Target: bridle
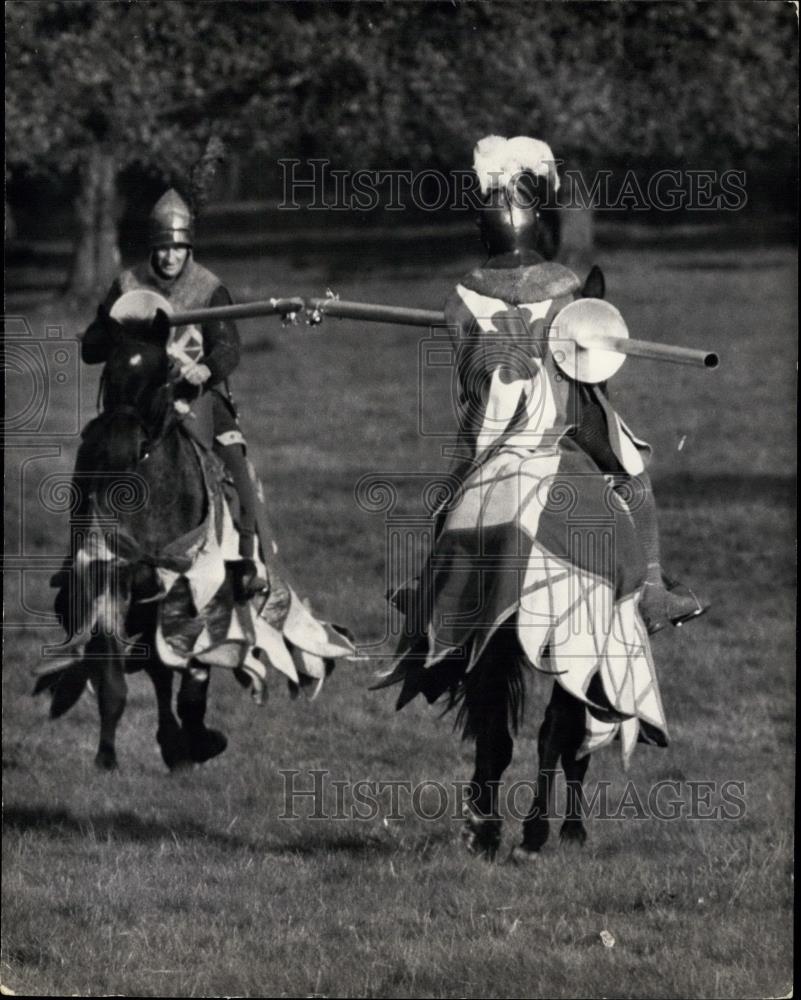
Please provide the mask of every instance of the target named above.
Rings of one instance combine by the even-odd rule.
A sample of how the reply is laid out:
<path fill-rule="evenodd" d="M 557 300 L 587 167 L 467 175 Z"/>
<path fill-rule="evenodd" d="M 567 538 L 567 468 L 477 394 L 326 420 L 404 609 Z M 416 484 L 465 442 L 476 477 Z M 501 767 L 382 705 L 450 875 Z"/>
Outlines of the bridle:
<path fill-rule="evenodd" d="M 100 414 L 100 419 L 107 420 L 119 415 L 126 416 L 134 419 L 144 434 L 145 439 L 142 443 L 137 464 L 146 461 L 157 448 L 161 446 L 165 439 L 183 420 L 183 416 L 177 413 L 173 405 L 168 402 L 168 412 L 158 428 L 149 423 L 137 407 L 131 404 L 121 403 L 108 408 L 104 408 Z M 171 377 L 155 391 L 160 391 L 168 389 L 175 384 L 176 379 Z"/>

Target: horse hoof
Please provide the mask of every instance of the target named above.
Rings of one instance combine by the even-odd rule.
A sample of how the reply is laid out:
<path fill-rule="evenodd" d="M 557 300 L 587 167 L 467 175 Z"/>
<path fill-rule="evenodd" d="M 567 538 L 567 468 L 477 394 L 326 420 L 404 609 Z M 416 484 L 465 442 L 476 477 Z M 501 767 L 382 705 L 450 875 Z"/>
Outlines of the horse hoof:
<path fill-rule="evenodd" d="M 490 861 L 494 860 L 500 846 L 502 833 L 501 820 L 492 818 L 480 818 L 468 810 L 462 810 L 465 817 L 465 824 L 461 832 L 461 839 L 467 851 L 474 856 Z"/>
<path fill-rule="evenodd" d="M 163 761 L 170 771 L 190 766 L 192 762 L 187 738 L 184 732 L 177 726 L 159 728 L 156 738 L 160 748 Z"/>
<path fill-rule="evenodd" d="M 497 842 L 493 839 L 483 838 L 474 832 L 470 831 L 462 831 L 462 841 L 468 853 L 475 857 L 483 859 L 490 862 L 495 860 L 500 844 L 500 837 Z"/>
<path fill-rule="evenodd" d="M 228 743 L 226 736 L 220 731 L 212 729 L 204 729 L 199 733 L 189 734 L 189 757 L 195 763 L 203 763 L 219 755 L 225 751 Z"/>
<path fill-rule="evenodd" d="M 94 759 L 95 766 L 100 770 L 109 772 L 117 769 L 118 765 L 116 755 L 113 751 L 99 750 Z"/>
<path fill-rule="evenodd" d="M 529 866 L 540 861 L 540 852 L 537 850 L 531 850 L 521 845 L 517 845 L 512 850 L 508 859 L 508 863 L 518 866 Z"/>
<path fill-rule="evenodd" d="M 560 831 L 560 843 L 583 847 L 587 839 L 587 833 L 582 824 L 574 824 L 564 823 Z"/>

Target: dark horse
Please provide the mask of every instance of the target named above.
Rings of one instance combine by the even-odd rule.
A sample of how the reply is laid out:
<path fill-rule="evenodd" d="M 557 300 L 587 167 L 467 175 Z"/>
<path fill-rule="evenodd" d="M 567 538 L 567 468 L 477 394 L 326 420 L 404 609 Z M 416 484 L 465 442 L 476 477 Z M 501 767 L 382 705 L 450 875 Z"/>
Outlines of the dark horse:
<path fill-rule="evenodd" d="M 466 846 L 473 853 L 493 860 L 500 846 L 502 821 L 499 806 L 502 775 L 511 762 L 513 753 L 513 736 L 523 711 L 525 658 L 513 629 L 500 629 L 466 680 L 461 715 L 465 737 L 473 737 L 476 743 L 475 766 L 471 784 L 471 800 L 464 806 L 465 824 L 463 835 Z M 510 859 L 518 863 L 534 858 L 547 841 L 557 769 L 561 763 L 566 783 L 565 813 L 560 832 L 561 841 L 583 845 L 587 838 L 582 816 L 583 784 L 591 756 L 577 757 L 585 736 L 585 705 L 554 682 L 551 697 L 538 733 L 538 770 L 532 803 L 523 824 L 522 844 L 513 849 Z"/>
<path fill-rule="evenodd" d="M 437 671 L 410 666 L 397 706 L 400 710 L 419 690 L 431 703 L 448 692 L 447 711 L 459 704 L 455 727 L 461 730 L 464 739 L 475 740 L 475 768 L 462 805 L 465 824 L 461 837 L 470 853 L 493 861 L 500 847 L 503 821 L 501 811 L 502 776 L 513 758 L 514 737 L 525 715 L 526 675 L 533 667 L 522 650 L 513 620 L 495 631 L 474 667 L 465 675 L 463 657 L 457 652 L 446 658 Z M 582 818 L 582 787 L 589 764 L 590 754 L 579 756 L 585 736 L 585 705 L 555 682 L 538 736 L 539 764 L 533 799 L 523 825 L 523 842 L 512 851 L 511 860 L 521 863 L 534 858 L 547 841 L 557 769 L 561 763 L 567 786 L 565 817 L 560 830 L 561 840 L 583 845 L 587 837 Z M 591 694 L 603 700 L 599 683 L 592 682 Z M 392 676 L 375 687 L 382 687 L 398 678 Z"/>
<path fill-rule="evenodd" d="M 143 668 L 153 682 L 158 706 L 157 740 L 168 768 L 205 761 L 224 751 L 228 741 L 221 732 L 205 727 L 208 670 L 183 669 L 177 699 L 177 719 L 172 708 L 173 670 L 164 665 L 155 651 L 159 592 L 156 565 L 171 565 L 165 553 L 171 543 L 203 524 L 210 501 L 200 451 L 187 434 L 175 403 L 183 384 L 167 359 L 164 324 L 125 324 L 111 330 L 112 346 L 104 373 L 103 412 L 86 427 L 76 463 L 72 566 L 57 576 L 56 610 L 70 635 L 83 634 L 79 658 L 57 671 L 43 674 L 34 690 L 51 692 L 51 717 L 60 716 L 77 701 L 89 681 L 96 692 L 100 718 L 100 738 L 95 763 L 105 770 L 116 768 L 115 733 L 126 703 L 126 673 Z M 81 525 L 112 523 L 110 552 L 80 546 Z M 126 489 L 137 496 L 120 503 Z"/>

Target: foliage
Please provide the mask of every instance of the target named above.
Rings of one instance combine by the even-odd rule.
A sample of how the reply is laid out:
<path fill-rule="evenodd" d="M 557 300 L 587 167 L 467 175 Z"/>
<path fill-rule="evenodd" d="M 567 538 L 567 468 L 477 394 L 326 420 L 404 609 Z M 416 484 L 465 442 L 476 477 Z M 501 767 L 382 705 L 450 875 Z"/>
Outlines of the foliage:
<path fill-rule="evenodd" d="M 560 153 L 596 162 L 613 157 L 705 157 L 729 162 L 750 151 L 766 153 L 794 140 L 796 116 L 794 93 L 796 34 L 792 10 L 780 4 L 691 2 L 531 4 L 521 2 L 456 4 L 311 4 L 110 2 L 48 0 L 34 5 L 13 0 L 6 6 L 8 163 L 56 171 L 73 170 L 92 143 L 110 147 L 120 168 L 134 164 L 173 178 L 184 173 L 211 130 L 243 146 L 276 155 L 328 156 L 345 166 L 450 166 L 463 161 L 476 136 L 488 131 L 540 134 L 550 138 Z"/>
<path fill-rule="evenodd" d="M 252 43 L 248 51 L 243 35 L 254 12 L 246 7 L 234 18 L 226 18 L 227 5 L 188 3 L 100 3 L 84 0 L 67 4 L 51 0 L 33 5 L 15 2 L 7 4 L 7 104 L 8 160 L 11 165 L 23 164 L 37 170 L 68 172 L 81 165 L 89 149 L 99 146 L 111 152 L 119 170 L 134 165 L 170 176 L 183 175 L 200 151 L 200 142 L 224 119 L 226 108 L 256 87 L 265 67 L 255 63 Z"/>
<path fill-rule="evenodd" d="M 789 4 L 738 2 L 721 4 L 685 0 L 681 3 L 621 4 L 624 43 L 621 82 L 625 90 L 627 148 L 643 158 L 654 157 L 673 163 L 694 159 L 700 166 L 740 166 L 748 154 L 787 154 L 794 148 L 797 129 L 797 23 Z"/>
<path fill-rule="evenodd" d="M 338 168 L 451 168 L 469 165 L 472 145 L 484 133 L 546 136 L 560 159 L 586 167 L 652 166 L 743 167 L 756 159 L 777 161 L 791 175 L 796 130 L 796 24 L 790 6 L 738 0 L 725 4 L 679 0 L 661 3 L 536 3 L 482 0 L 472 3 L 294 3 L 127 0 L 44 0 L 35 4 L 12 0 L 6 6 L 7 56 L 7 170 L 80 178 L 76 213 L 80 234 L 72 288 L 83 298 L 103 284 L 116 258 L 117 180 L 127 172 L 154 174 L 186 191 L 190 170 L 211 134 L 221 137 L 241 153 L 254 154 L 278 180 L 277 158 L 326 157 Z"/>

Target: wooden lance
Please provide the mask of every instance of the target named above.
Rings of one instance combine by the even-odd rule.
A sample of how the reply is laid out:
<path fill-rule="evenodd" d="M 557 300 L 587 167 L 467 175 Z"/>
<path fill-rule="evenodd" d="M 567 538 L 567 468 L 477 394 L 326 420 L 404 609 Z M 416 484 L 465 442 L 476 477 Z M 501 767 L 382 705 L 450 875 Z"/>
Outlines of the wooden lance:
<path fill-rule="evenodd" d="M 695 348 L 689 348 L 630 338 L 626 324 L 618 310 L 604 300 L 585 298 L 575 300 L 558 314 L 549 331 L 553 352 L 558 364 L 571 378 L 586 382 L 600 382 L 612 376 L 629 356 L 713 369 L 718 367 L 720 360 L 717 352 Z M 328 318 L 346 319 L 422 327 L 440 327 L 448 325 L 442 311 L 342 300 L 335 297 L 317 298 L 286 297 L 170 313 L 167 320 L 171 327 L 202 323 L 208 320 L 243 319 L 263 316 L 278 315 L 292 323 L 302 313 L 309 325 L 318 325 Z"/>

